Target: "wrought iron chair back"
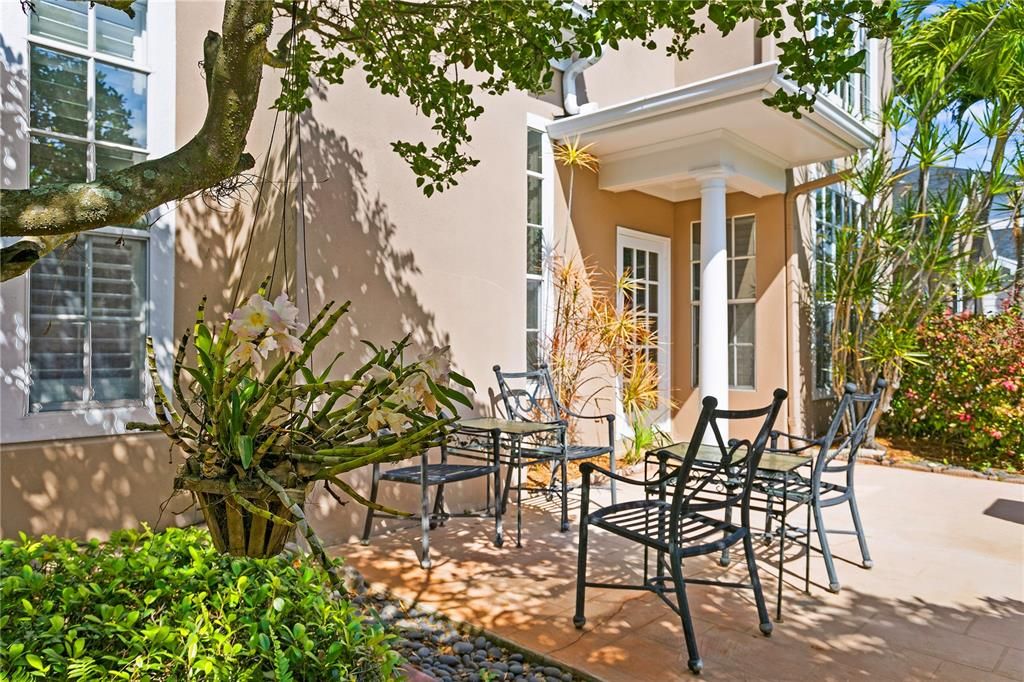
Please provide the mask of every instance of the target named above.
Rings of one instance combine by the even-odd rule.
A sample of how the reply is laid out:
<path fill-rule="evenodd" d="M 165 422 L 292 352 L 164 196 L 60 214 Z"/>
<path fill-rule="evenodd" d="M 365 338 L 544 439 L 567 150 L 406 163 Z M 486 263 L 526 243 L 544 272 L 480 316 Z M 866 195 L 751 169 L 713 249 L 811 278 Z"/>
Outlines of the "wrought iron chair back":
<path fill-rule="evenodd" d="M 882 393 L 887 384 L 885 380 L 880 378 L 876 383 L 874 392 L 868 393 L 859 393 L 855 383 L 847 383 L 829 427 L 821 442 L 819 455 L 816 459 L 813 474 L 813 479 L 817 487 L 823 473 L 831 473 L 850 472 L 854 466 L 860 449 L 865 441 L 871 421 L 880 401 Z M 845 424 L 848 430 L 845 434 L 839 435 Z M 833 463 L 842 454 L 845 461 Z"/>
<path fill-rule="evenodd" d="M 519 372 L 506 372 L 496 364 L 493 368 L 497 379 L 502 402 L 509 420 L 515 420 L 550 423 L 567 421 L 567 413 L 558 398 L 549 369 L 546 365 L 540 365 L 537 369 Z"/>
<path fill-rule="evenodd" d="M 670 537 L 676 537 L 681 521 L 690 513 L 705 513 L 720 510 L 730 511 L 739 506 L 743 525 L 749 528 L 750 497 L 757 469 L 768 442 L 773 426 L 787 394 L 784 389 L 775 389 L 771 403 L 762 408 L 747 410 L 718 410 L 716 398 L 710 396 L 703 399 L 701 412 L 683 462 L 677 469 L 670 516 Z M 725 441 L 718 422 L 722 420 L 761 420 L 761 425 L 753 441 L 732 439 Z M 714 445 L 722 454 L 718 462 L 708 462 L 705 456 L 698 462 L 698 455 L 708 428 L 714 436 Z M 718 487 L 718 494 L 709 495 L 709 487 Z"/>

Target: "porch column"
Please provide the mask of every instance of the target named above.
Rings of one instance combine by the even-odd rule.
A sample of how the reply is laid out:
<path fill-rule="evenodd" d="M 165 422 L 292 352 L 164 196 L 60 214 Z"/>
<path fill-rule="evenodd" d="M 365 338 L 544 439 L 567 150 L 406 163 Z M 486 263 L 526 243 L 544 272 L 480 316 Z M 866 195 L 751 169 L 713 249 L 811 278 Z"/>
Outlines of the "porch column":
<path fill-rule="evenodd" d="M 726 226 L 726 169 L 715 168 L 699 174 L 701 197 L 699 342 L 699 383 L 701 399 L 709 395 L 717 398 L 719 409 L 728 409 L 728 300 Z M 728 440 L 727 424 L 721 423 L 722 436 Z M 704 442 L 714 442 L 714 435 L 709 430 Z"/>

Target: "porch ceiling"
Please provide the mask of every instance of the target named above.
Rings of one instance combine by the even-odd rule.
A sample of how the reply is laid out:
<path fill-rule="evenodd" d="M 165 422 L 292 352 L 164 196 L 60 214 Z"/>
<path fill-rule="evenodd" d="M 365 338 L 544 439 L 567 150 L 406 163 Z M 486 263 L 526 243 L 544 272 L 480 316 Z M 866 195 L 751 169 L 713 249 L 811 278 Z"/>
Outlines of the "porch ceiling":
<path fill-rule="evenodd" d="M 813 111 L 798 119 L 765 105 L 762 100 L 780 89 L 793 92 L 797 86 L 780 74 L 778 62 L 768 62 L 589 113 L 560 119 L 548 125 L 548 133 L 555 140 L 579 139 L 584 143 L 595 143 L 593 150 L 600 159 L 599 187 L 611 191 L 637 190 L 673 201 L 699 197 L 699 178 L 710 169 L 725 170 L 729 191 L 743 191 L 759 197 L 785 191 L 785 169 L 845 157 L 874 143 L 875 135 L 869 128 L 826 98 L 819 98 Z"/>

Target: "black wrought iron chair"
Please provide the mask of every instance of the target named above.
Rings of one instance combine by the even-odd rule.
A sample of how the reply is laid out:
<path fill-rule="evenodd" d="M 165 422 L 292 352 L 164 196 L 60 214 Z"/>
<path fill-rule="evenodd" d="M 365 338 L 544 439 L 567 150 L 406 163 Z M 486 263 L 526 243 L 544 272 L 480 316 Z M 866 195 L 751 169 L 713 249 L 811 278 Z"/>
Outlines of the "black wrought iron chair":
<path fill-rule="evenodd" d="M 421 546 L 420 563 L 423 568 L 430 568 L 429 531 L 453 517 L 479 517 L 493 515 L 495 523 L 494 546 L 502 547 L 503 541 L 502 506 L 497 502 L 491 507 L 489 480 L 488 485 L 487 506 L 483 513 L 472 512 L 454 513 L 445 511 L 444 491 L 447 484 L 478 478 L 493 476 L 496 499 L 501 500 L 500 451 L 500 430 L 470 434 L 461 431 L 448 437 L 458 440 L 445 440 L 440 446 L 440 462 L 430 463 L 428 450 L 422 452 L 419 464 L 390 469 L 382 471 L 379 463 L 373 464 L 370 497 L 361 542 L 368 543 L 375 515 L 408 520 L 419 520 L 421 524 Z M 380 481 L 420 485 L 420 514 L 399 517 L 384 511 L 376 504 Z M 431 506 L 429 490 L 432 486 L 437 489 Z M 449 462 L 449 454 L 458 455 L 460 462 Z"/>
<path fill-rule="evenodd" d="M 778 532 L 795 532 L 797 536 L 805 534 L 807 550 L 813 549 L 810 544 L 812 518 L 829 578 L 829 591 L 834 593 L 841 590 L 827 534 L 853 534 L 857 536 L 862 559 L 862 566 L 869 569 L 873 566 L 856 500 L 854 472 L 858 454 L 865 441 L 871 420 L 887 384 L 884 379 L 878 379 L 873 393 L 860 393 L 854 383 L 847 384 L 826 433 L 819 438 L 808 438 L 779 431 L 772 431 L 770 452 L 808 455 L 817 450 L 812 461 L 810 476 L 798 475 L 795 480 L 791 478 L 785 488 L 785 495 L 791 510 L 807 504 L 807 528 L 795 529 L 791 527 L 781 528 Z M 826 528 L 823 517 L 823 509 L 843 504 L 849 504 L 854 530 L 836 530 Z M 755 489 L 766 497 L 771 511 L 772 501 L 781 499 L 784 489 L 780 481 L 766 477 L 756 480 Z M 843 482 L 827 480 L 826 474 L 846 474 Z M 805 588 L 809 590 L 809 551 L 807 552 L 805 574 Z M 779 438 L 788 438 L 789 448 L 779 447 Z M 776 515 L 769 512 L 767 531 L 771 539 L 771 520 Z M 845 435 L 840 435 L 845 428 Z"/>
<path fill-rule="evenodd" d="M 548 486 L 544 488 L 528 487 L 523 490 L 559 495 L 561 504 L 561 531 L 569 531 L 568 512 L 568 493 L 572 488 L 568 483 L 568 462 L 607 456 L 612 474 L 616 471 L 614 452 L 615 444 L 615 414 L 585 415 L 574 413 L 559 401 L 549 369 L 545 364 L 534 370 L 518 372 L 505 372 L 497 365 L 493 366 L 507 419 L 560 425 L 558 429 L 527 440 L 518 450 L 523 463 L 546 462 L 550 464 L 551 472 Z M 569 425 L 572 419 L 606 421 L 608 426 L 608 445 L 583 445 L 568 443 Z M 509 466 L 502 506 L 504 511 L 511 488 L 512 467 Z M 612 478 L 611 493 L 613 504 L 617 496 L 614 478 Z"/>
<path fill-rule="evenodd" d="M 688 654 L 688 667 L 695 674 L 703 669 L 686 594 L 687 583 L 753 589 L 762 634 L 771 635 L 772 627 L 758 575 L 750 528 L 750 496 L 756 470 L 769 439 L 769 435 L 787 393 L 778 388 L 770 405 L 755 410 L 718 410 L 716 398 L 705 397 L 693 435 L 681 464 L 676 459 L 670 468 L 668 452 L 659 455 L 661 476 L 654 480 L 635 480 L 602 470 L 590 463 L 582 464 L 583 478 L 576 602 L 574 625 L 579 629 L 585 625 L 585 596 L 587 587 L 606 587 L 647 590 L 656 593 L 681 618 Z M 657 554 L 657 575 L 649 576 L 645 568 L 643 585 L 628 585 L 587 582 L 587 552 L 591 525 L 642 545 Z M 743 545 L 750 583 L 684 578 L 683 559 L 719 553 L 739 542 Z M 590 511 L 590 479 L 596 470 L 623 483 L 657 489 L 657 497 L 619 503 L 594 511 Z M 719 425 L 720 420 L 753 420 L 760 425 L 754 440 L 724 440 Z M 710 461 L 702 443 L 709 429 L 713 435 L 716 461 Z M 731 522 L 733 510 L 739 511 L 739 523 Z M 670 576 L 664 574 L 665 562 L 670 570 Z M 675 595 L 674 603 L 666 594 Z"/>

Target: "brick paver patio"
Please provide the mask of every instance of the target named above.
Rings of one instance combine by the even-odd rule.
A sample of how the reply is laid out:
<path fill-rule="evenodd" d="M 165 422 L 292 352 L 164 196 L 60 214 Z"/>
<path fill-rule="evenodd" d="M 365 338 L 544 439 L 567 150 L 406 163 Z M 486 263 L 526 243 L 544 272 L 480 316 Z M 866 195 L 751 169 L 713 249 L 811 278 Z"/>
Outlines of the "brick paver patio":
<path fill-rule="evenodd" d="M 858 495 L 876 568 L 869 571 L 845 560 L 837 563 L 843 587 L 841 594 L 828 594 L 820 555 L 812 555 L 812 592 L 802 593 L 803 556 L 797 547 L 788 553 L 785 616 L 770 639 L 761 637 L 750 592 L 697 586 L 687 589 L 706 668 L 702 677 L 711 680 L 952 680 L 968 682 L 1024 680 L 1024 486 L 1020 485 L 863 465 L 858 472 Z M 652 594 L 617 590 L 588 590 L 588 624 L 582 633 L 572 626 L 578 525 L 568 534 L 558 533 L 556 511 L 538 499 L 525 512 L 524 547 L 490 545 L 491 523 L 458 518 L 433 534 L 434 568 L 422 571 L 413 552 L 419 530 L 408 525 L 375 535 L 369 547 L 353 543 L 333 547 L 373 582 L 386 586 L 401 598 L 420 602 L 607 681 L 690 680 L 679 619 Z M 592 533 L 591 571 L 595 580 L 635 580 L 642 568 L 638 551 L 618 538 L 596 531 Z M 763 547 L 759 567 L 774 616 L 775 548 Z M 722 570 L 713 559 L 688 564 L 689 575 L 743 575 L 742 561 Z M 836 536 L 832 547 L 838 557 L 858 559 L 855 537 Z M 837 528 L 850 528 L 845 508 L 825 517 Z M 506 517 L 513 531 L 514 512 Z"/>

